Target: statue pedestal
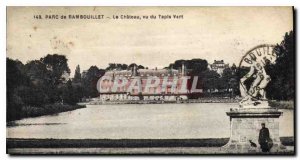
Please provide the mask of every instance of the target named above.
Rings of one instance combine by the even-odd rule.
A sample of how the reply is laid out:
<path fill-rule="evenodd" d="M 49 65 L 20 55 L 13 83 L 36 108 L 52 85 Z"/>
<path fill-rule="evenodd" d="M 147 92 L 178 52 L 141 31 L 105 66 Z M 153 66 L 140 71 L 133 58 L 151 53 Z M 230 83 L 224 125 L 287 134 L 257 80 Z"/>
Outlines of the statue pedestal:
<path fill-rule="evenodd" d="M 264 108 L 239 108 L 231 109 L 227 114 L 230 118 L 231 131 L 230 138 L 229 142 L 223 147 L 227 152 L 232 153 L 262 153 L 259 142 L 258 143 L 259 134 L 261 127 L 261 123 L 265 123 L 266 128 L 268 128 L 270 133 L 270 137 L 273 141 L 273 146 L 270 150 L 271 154 L 272 153 L 280 152 L 286 148 L 281 144 L 279 137 L 279 117 L 283 113 L 275 109 L 269 107 Z M 253 144 L 256 143 L 256 148 Z M 250 141 L 253 142 L 251 145 Z"/>

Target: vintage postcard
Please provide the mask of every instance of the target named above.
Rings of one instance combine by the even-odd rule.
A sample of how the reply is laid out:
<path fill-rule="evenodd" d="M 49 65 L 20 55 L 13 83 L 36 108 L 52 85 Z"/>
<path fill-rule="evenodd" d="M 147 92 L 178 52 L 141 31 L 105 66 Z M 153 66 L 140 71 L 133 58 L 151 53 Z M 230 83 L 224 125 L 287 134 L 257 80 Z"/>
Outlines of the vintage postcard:
<path fill-rule="evenodd" d="M 8 6 L 7 11 L 7 57 L 6 61 L 7 113 L 6 134 L 7 154 L 190 154 L 231 155 L 235 154 L 248 155 L 271 155 L 275 154 L 288 155 L 295 155 L 295 53 L 294 8 L 289 6 L 281 7 L 118 7 L 24 7 Z"/>

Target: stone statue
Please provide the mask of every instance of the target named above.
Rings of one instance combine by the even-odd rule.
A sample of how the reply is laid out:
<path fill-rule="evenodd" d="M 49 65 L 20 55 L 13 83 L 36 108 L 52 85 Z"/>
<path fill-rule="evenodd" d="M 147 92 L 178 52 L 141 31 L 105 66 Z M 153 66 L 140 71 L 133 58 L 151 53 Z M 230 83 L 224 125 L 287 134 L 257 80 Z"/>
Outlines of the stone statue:
<path fill-rule="evenodd" d="M 241 101 L 240 100 L 240 105 L 241 107 L 250 106 L 257 106 L 264 103 L 267 104 L 266 92 L 265 89 L 268 84 L 271 80 L 270 76 L 266 73 L 265 68 L 265 67 L 268 61 L 269 62 L 273 65 L 276 61 L 276 55 L 274 51 L 274 46 L 270 45 L 261 45 L 254 48 L 247 52 L 247 53 L 243 58 L 240 64 L 241 68 L 241 64 L 245 63 L 249 68 L 250 66 L 250 71 L 240 79 L 240 88 L 241 96 L 243 97 Z M 246 86 L 244 82 L 250 78 L 254 78 L 254 81 L 252 81 L 249 89 L 248 90 Z"/>
<path fill-rule="evenodd" d="M 266 72 L 265 68 L 268 63 L 274 64 L 276 63 L 277 55 L 275 54 L 273 45 L 260 45 L 255 47 L 246 53 L 241 60 L 239 66 L 239 71 L 244 74 L 240 80 L 240 90 L 242 98 L 240 104 L 240 108 L 231 108 L 229 112 L 225 112 L 230 118 L 230 138 L 227 144 L 222 147 L 228 153 L 246 153 L 255 154 L 265 152 L 275 153 L 286 152 L 286 147 L 281 144 L 279 135 L 280 127 L 279 118 L 283 113 L 276 108 L 270 107 L 267 100 L 265 88 L 271 80 L 270 75 Z"/>

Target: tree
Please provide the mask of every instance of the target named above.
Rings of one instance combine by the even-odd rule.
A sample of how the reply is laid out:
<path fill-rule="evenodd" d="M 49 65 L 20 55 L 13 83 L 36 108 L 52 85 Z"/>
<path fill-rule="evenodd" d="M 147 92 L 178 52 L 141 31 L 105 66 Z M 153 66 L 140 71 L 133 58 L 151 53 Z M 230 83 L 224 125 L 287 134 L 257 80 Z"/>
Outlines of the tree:
<path fill-rule="evenodd" d="M 25 63 L 25 71 L 27 75 L 33 83 L 40 86 L 43 85 L 48 86 L 49 83 L 51 83 L 51 79 L 50 75 L 51 73 L 47 68 L 45 64 L 38 60 L 31 60 L 33 61 L 29 61 L 26 65 Z"/>
<path fill-rule="evenodd" d="M 137 69 L 144 69 L 145 67 L 141 65 L 139 65 L 135 63 L 130 63 L 132 64 L 128 65 L 128 69 L 127 67 L 128 70 L 133 69 L 134 65 L 136 68 Z"/>
<path fill-rule="evenodd" d="M 23 86 L 19 86 L 15 91 L 17 96 L 22 99 L 23 104 L 25 104 L 31 106 L 38 107 L 42 107 L 43 105 L 48 103 L 48 97 L 45 91 L 41 87 L 37 87 L 33 85 L 26 86 L 22 85 Z"/>
<path fill-rule="evenodd" d="M 176 60 L 173 64 L 172 62 L 169 66 L 170 69 L 180 69 L 182 66 L 182 64 L 186 64 L 186 60 L 184 60 L 180 59 L 182 60 Z"/>
<path fill-rule="evenodd" d="M 268 65 L 267 64 L 266 69 L 268 73 L 271 77 L 271 81 L 267 87 L 266 89 L 267 91 L 267 97 L 271 99 L 282 100 L 293 100 L 295 97 L 295 54 L 294 37 L 294 33 L 295 32 L 291 31 L 290 32 L 285 34 L 283 41 L 279 44 L 278 43 L 274 49 L 274 50 L 277 56 L 276 63 L 273 65 Z"/>
<path fill-rule="evenodd" d="M 204 90 L 208 90 L 211 96 L 211 94 L 215 89 L 217 89 L 217 86 L 219 82 L 220 75 L 216 72 L 211 70 L 208 70 L 204 72 L 203 77 L 203 88 Z"/>
<path fill-rule="evenodd" d="M 106 71 L 111 70 L 115 70 L 113 69 L 120 70 L 124 70 L 128 69 L 128 65 L 126 64 L 111 63 L 109 63 L 109 66 L 104 70 L 108 70 Z"/>
<path fill-rule="evenodd" d="M 188 89 L 191 89 L 193 83 L 194 77 L 194 76 L 198 76 L 198 80 L 197 83 L 196 88 L 200 88 L 204 89 L 205 81 L 204 76 L 205 78 L 206 72 L 209 69 L 207 68 L 208 64 L 206 60 L 200 59 L 196 59 L 186 60 L 180 59 L 182 60 L 177 60 L 173 63 L 170 63 L 168 67 L 165 67 L 165 69 L 174 69 L 181 70 L 183 64 L 185 67 L 185 71 L 186 75 L 190 76 L 190 80 L 189 80 L 187 85 Z M 199 93 L 193 93 L 189 95 L 189 98 L 198 98 L 202 95 Z"/>
<path fill-rule="evenodd" d="M 187 69 L 192 69 L 192 74 L 197 75 L 201 75 L 201 73 L 207 70 L 208 70 L 208 62 L 206 60 L 200 59 L 194 59 L 187 61 L 186 66 Z"/>
<path fill-rule="evenodd" d="M 138 65 L 137 68 L 140 69 L 145 69 L 145 67 L 141 65 Z"/>
<path fill-rule="evenodd" d="M 71 80 L 68 80 L 65 86 L 63 87 L 62 92 L 62 102 L 68 104 L 72 104 L 72 105 L 76 104 L 79 100 L 80 99 L 79 95 L 75 92 L 74 86 L 73 88 Z"/>
<path fill-rule="evenodd" d="M 85 91 L 84 94 L 87 97 L 96 97 L 100 94 L 98 94 L 97 85 L 98 80 L 105 74 L 105 70 L 100 69 L 96 66 L 91 66 L 88 70 L 85 77 L 82 79 L 83 83 L 82 85 Z"/>
<path fill-rule="evenodd" d="M 182 65 L 183 63 L 188 71 L 189 70 L 190 70 L 190 74 L 195 76 L 196 75 L 201 75 L 202 73 L 203 72 L 207 70 L 208 64 L 206 60 L 200 59 L 193 59 L 189 60 L 177 60 L 173 63 L 169 64 L 169 66 L 165 68 L 172 69 L 181 69 Z"/>
<path fill-rule="evenodd" d="M 24 66 L 21 62 L 12 60 L 12 59 L 7 58 L 6 61 L 6 70 L 7 68 L 6 75 L 6 87 L 7 106 L 6 104 L 7 112 L 7 121 L 18 119 L 21 117 L 21 114 L 23 102 L 22 100 L 17 94 L 16 90 L 19 86 L 26 85 L 30 82 L 29 81 L 28 77 L 24 74 L 23 74 L 21 70 L 23 70 Z"/>
<path fill-rule="evenodd" d="M 67 59 L 64 55 L 53 54 L 53 55 L 48 54 L 48 55 L 40 59 L 41 62 L 46 65 L 47 70 L 51 71 L 50 72 L 51 79 L 52 85 L 58 85 L 65 81 L 67 79 L 64 79 L 63 75 L 66 74 L 70 74 L 70 70 L 68 66 Z"/>
<path fill-rule="evenodd" d="M 83 91 L 81 85 L 73 86 L 71 80 L 68 80 L 67 83 L 64 83 L 64 76 L 66 73 L 70 73 L 66 57 L 61 55 L 47 55 L 47 56 L 38 60 L 33 60 L 24 65 L 17 60 L 12 60 L 7 58 L 6 62 L 7 68 L 7 121 L 15 120 L 32 115 L 38 115 L 36 111 L 43 111 L 43 113 L 47 113 L 48 111 L 43 110 L 48 104 L 52 105 L 56 103 L 64 101 L 65 104 L 75 104 L 80 101 L 80 98 L 83 97 Z M 77 73 L 80 72 L 79 65 L 77 68 Z M 37 110 L 35 109 L 40 108 Z"/>
<path fill-rule="evenodd" d="M 81 81 L 81 76 L 80 67 L 78 64 L 77 67 L 76 66 L 74 77 L 73 82 L 78 83 L 82 82 Z"/>
<path fill-rule="evenodd" d="M 52 55 L 49 54 L 44 57 L 40 59 L 40 62 L 44 64 L 46 67 L 49 77 L 49 81 L 47 84 L 47 91 L 46 89 L 47 94 L 49 97 L 49 101 L 52 103 L 60 102 L 61 100 L 62 93 L 61 93 L 59 88 L 63 87 L 67 80 L 66 77 L 70 74 L 70 70 L 67 63 L 68 59 L 63 55 L 54 54 Z"/>
<path fill-rule="evenodd" d="M 238 94 L 239 86 L 237 74 L 237 70 L 235 64 L 233 64 L 232 67 L 224 69 L 222 75 L 220 79 L 221 83 L 221 87 L 222 89 L 226 89 L 226 92 L 229 93 L 229 92 L 231 93 L 230 96 L 232 97 L 237 94 Z"/>

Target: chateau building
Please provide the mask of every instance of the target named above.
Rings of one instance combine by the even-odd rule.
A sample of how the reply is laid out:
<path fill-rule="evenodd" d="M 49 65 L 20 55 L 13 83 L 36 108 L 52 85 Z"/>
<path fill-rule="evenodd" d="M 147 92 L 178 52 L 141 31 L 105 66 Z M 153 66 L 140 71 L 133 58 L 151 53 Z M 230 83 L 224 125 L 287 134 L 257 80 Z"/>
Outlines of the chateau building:
<path fill-rule="evenodd" d="M 187 83 L 183 83 L 182 77 L 186 75 L 185 70 L 186 70 L 184 65 L 182 65 L 181 69 L 177 70 L 173 69 L 137 69 L 134 67 L 130 70 L 117 70 L 107 71 L 104 76 L 111 77 L 103 80 L 101 85 L 100 94 L 100 101 L 111 101 L 134 100 L 155 100 L 170 101 L 183 100 L 187 99 L 188 90 Z M 113 86 L 115 82 L 117 76 L 127 79 L 127 83 L 123 86 L 116 89 L 118 90 L 113 91 Z M 151 77 L 154 77 L 159 80 L 157 84 L 153 87 L 147 87 L 146 85 Z M 136 79 L 140 85 L 138 89 L 136 88 L 129 90 L 131 83 L 135 83 Z M 186 92 L 182 92 L 183 89 Z"/>

